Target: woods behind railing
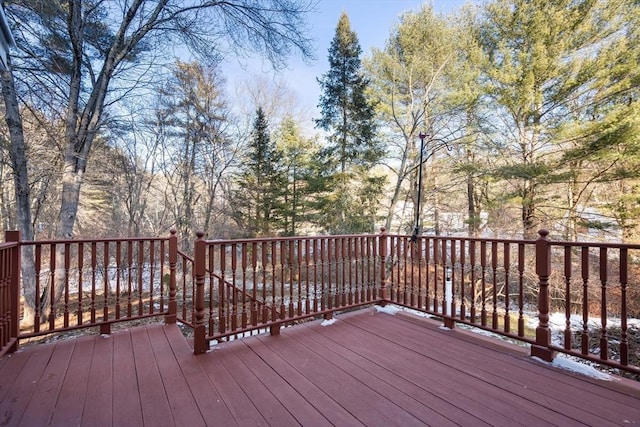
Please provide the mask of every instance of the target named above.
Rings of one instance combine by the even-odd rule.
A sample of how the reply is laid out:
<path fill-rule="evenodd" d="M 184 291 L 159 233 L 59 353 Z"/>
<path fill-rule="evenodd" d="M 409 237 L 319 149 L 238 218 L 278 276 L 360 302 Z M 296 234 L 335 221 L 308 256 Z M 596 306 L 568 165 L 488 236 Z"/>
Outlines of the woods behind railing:
<path fill-rule="evenodd" d="M 179 321 L 193 330 L 195 354 L 207 351 L 210 341 L 230 339 L 266 330 L 277 335 L 281 327 L 318 316 L 331 317 L 334 312 L 371 304 L 392 303 L 442 318 L 448 327 L 463 323 L 531 344 L 531 354 L 550 361 L 558 351 L 638 374 L 640 370 L 640 245 L 552 242 L 544 229 L 536 241 L 424 236 L 412 240 L 411 236 L 382 234 L 209 241 L 198 233 L 192 256 L 179 250 L 175 231 L 167 238 L 20 242 L 17 233 L 7 233 L 7 243 L 0 245 L 0 306 L 1 354 L 15 350 L 18 340 L 61 331 L 99 325 L 101 333 L 109 333 L 112 323 L 161 316 L 168 322 Z M 35 249 L 35 298 L 18 331 L 19 247 L 29 245 Z"/>

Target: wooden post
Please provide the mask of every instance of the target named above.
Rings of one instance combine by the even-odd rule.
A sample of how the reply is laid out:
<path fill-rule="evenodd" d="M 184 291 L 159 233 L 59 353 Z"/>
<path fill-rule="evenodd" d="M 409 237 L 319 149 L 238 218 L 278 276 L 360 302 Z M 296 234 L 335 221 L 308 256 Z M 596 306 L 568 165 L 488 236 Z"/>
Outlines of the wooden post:
<path fill-rule="evenodd" d="M 549 296 L 549 277 L 551 273 L 551 246 L 548 237 L 549 231 L 542 228 L 539 232 L 539 237 L 536 242 L 536 273 L 539 278 L 539 294 L 538 296 L 539 324 L 536 329 L 536 344 L 531 346 L 531 356 L 538 357 L 543 360 L 549 362 L 553 360 L 555 352 L 550 349 L 551 339 L 551 332 L 548 325 L 550 305 Z"/>
<path fill-rule="evenodd" d="M 176 285 L 177 287 L 176 279 L 177 257 L 177 237 L 175 228 L 170 230 L 169 245 L 169 294 L 168 311 L 165 317 L 165 324 L 176 324 L 177 318 Z"/>
<path fill-rule="evenodd" d="M 381 302 L 381 306 L 385 306 L 389 302 L 387 286 L 386 271 L 387 249 L 387 237 L 386 228 L 382 227 L 380 231 L 379 242 L 379 260 L 380 276 Z"/>
<path fill-rule="evenodd" d="M 209 348 L 209 344 L 206 338 L 206 331 L 204 319 L 205 301 L 204 291 L 206 267 L 206 243 L 203 238 L 204 232 L 196 232 L 197 238 L 194 245 L 194 270 L 196 290 L 195 293 L 195 309 L 194 342 L 194 354 L 200 354 L 205 353 Z"/>
<path fill-rule="evenodd" d="M 21 245 L 19 244 L 21 240 L 21 236 L 19 231 L 6 231 L 5 236 L 5 241 L 18 243 L 12 251 L 11 268 L 12 272 L 9 286 L 10 302 L 10 322 L 9 335 L 10 339 L 15 341 L 9 348 L 7 352 L 12 353 L 18 349 L 19 339 L 18 341 L 19 327 L 20 308 L 21 258 Z"/>

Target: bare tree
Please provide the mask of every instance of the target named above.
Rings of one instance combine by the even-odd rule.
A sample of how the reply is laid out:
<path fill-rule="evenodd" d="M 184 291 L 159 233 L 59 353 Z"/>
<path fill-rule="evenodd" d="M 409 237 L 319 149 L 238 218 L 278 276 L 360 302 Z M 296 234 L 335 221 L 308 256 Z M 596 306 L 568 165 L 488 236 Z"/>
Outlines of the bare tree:
<path fill-rule="evenodd" d="M 276 66 L 282 65 L 286 57 L 295 49 L 306 58 L 311 57 L 310 41 L 305 36 L 305 14 L 313 8 L 313 1 L 276 0 L 260 2 L 245 0 L 196 0 L 186 3 L 181 0 L 141 0 L 106 2 L 95 0 L 33 0 L 24 2 L 7 2 L 7 11 L 12 21 L 21 23 L 16 35 L 21 50 L 16 55 L 16 71 L 25 87 L 32 89 L 31 96 L 51 103 L 50 113 L 64 120 L 65 129 L 63 163 L 61 178 L 61 200 L 58 218 L 57 237 L 71 239 L 78 211 L 80 194 L 93 144 L 105 124 L 106 111 L 144 82 L 154 78 L 150 71 L 162 52 L 175 43 L 181 43 L 202 58 L 211 59 L 232 51 L 242 52 L 246 47 L 263 54 Z M 25 146 L 19 116 L 12 116 L 9 124 L 14 157 L 18 193 L 25 201 L 19 204 L 20 227 L 25 238 L 31 238 L 26 168 L 23 164 Z M 18 111 L 16 89 L 3 74 L 3 90 L 13 112 Z"/>

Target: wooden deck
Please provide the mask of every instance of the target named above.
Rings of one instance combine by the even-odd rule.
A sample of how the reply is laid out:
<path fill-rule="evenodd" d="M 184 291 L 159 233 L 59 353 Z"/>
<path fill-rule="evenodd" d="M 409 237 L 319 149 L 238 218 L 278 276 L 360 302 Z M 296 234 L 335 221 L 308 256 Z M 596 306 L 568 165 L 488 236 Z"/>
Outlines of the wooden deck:
<path fill-rule="evenodd" d="M 522 349 L 492 341 L 461 330 L 441 330 L 438 323 L 404 314 L 393 316 L 368 309 L 338 316 L 335 324 L 323 327 L 319 321 L 284 329 L 280 336 L 263 335 L 217 345 L 210 353 L 195 357 L 176 325 L 155 325 L 117 332 L 106 337 L 96 335 L 27 348 L 0 361 L 0 426 L 74 426 L 163 426 L 232 425 L 377 426 L 446 425 L 483 426 L 591 425 L 596 426 L 640 424 L 640 384 L 630 381 L 601 381 L 549 367 L 526 357 Z"/>

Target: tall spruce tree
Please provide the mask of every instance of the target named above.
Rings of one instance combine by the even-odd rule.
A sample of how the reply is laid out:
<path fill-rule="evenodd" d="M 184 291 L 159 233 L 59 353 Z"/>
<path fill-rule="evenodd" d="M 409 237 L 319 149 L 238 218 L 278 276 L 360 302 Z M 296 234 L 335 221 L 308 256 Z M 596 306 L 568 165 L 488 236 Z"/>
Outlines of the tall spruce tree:
<path fill-rule="evenodd" d="M 259 107 L 256 112 L 252 133 L 243 170 L 238 181 L 238 192 L 234 198 L 235 212 L 234 218 L 246 236 L 258 237 L 274 236 L 281 228 L 278 212 L 282 210 L 282 195 L 286 185 L 286 177 L 281 169 L 281 154 L 277 149 L 275 144 L 270 138 L 268 121 L 262 107 Z"/>
<path fill-rule="evenodd" d="M 370 81 L 364 77 L 360 58 L 361 49 L 356 33 L 352 31 L 348 15 L 343 12 L 339 20 L 329 51 L 329 69 L 318 81 L 322 90 L 319 105 L 322 117 L 315 122 L 317 127 L 327 132 L 328 145 L 325 154 L 327 169 L 330 173 L 328 182 L 331 187 L 331 195 L 325 201 L 323 208 L 325 225 L 333 233 L 372 231 L 372 223 L 375 219 L 363 222 L 361 216 L 363 211 L 353 194 L 359 183 L 370 184 L 370 170 L 381 158 L 384 153 L 380 143 L 376 138 L 375 112 L 373 102 L 366 96 Z M 381 193 L 381 186 L 369 191 Z M 369 216 L 376 214 L 369 209 Z"/>

